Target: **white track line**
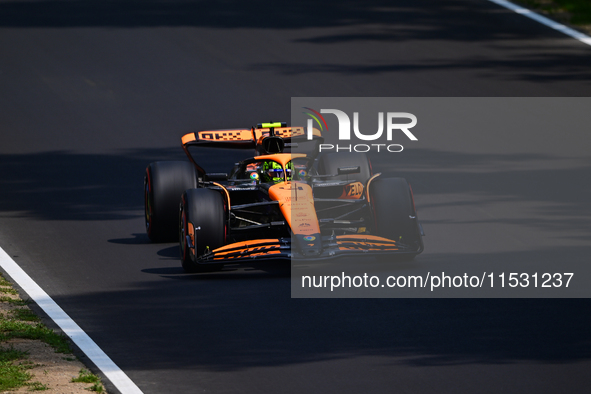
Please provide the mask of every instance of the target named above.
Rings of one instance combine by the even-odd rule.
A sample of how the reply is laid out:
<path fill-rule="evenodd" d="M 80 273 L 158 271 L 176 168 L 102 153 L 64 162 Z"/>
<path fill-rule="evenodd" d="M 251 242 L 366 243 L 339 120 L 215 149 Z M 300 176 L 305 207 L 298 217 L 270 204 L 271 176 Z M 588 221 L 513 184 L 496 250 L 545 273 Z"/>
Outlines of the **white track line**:
<path fill-rule="evenodd" d="M 591 37 L 587 35 L 554 21 L 523 7 L 514 4 L 505 0 L 488 0 L 494 3 L 527 17 L 553 29 L 559 31 L 588 45 L 591 45 Z"/>
<path fill-rule="evenodd" d="M 131 380 L 103 351 L 59 306 L 0 246 L 0 265 L 8 274 L 45 312 L 73 341 L 116 387 L 123 394 L 142 394 L 142 392 Z"/>

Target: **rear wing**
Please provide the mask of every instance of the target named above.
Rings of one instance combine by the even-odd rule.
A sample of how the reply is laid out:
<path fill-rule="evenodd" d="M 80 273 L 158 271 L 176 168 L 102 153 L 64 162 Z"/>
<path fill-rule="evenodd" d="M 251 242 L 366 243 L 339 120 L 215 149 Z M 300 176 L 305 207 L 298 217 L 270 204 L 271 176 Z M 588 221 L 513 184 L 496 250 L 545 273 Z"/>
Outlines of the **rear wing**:
<path fill-rule="evenodd" d="M 299 137 L 305 137 L 305 131 L 303 127 L 276 127 L 278 128 L 242 129 L 232 129 L 192 132 L 187 134 L 182 137 L 182 142 L 183 146 L 196 145 L 206 145 L 210 147 L 225 148 L 229 149 L 236 148 L 240 149 L 245 148 L 254 148 L 262 143 L 262 139 L 266 137 L 275 136 L 287 140 Z M 314 137 L 321 137 L 321 132 L 314 127 L 313 132 Z"/>
<path fill-rule="evenodd" d="M 264 154 L 266 147 L 271 140 L 280 140 L 281 152 L 284 146 L 289 146 L 293 140 L 306 140 L 306 135 L 304 127 L 289 127 L 284 123 L 263 123 L 249 129 L 232 129 L 216 130 L 193 132 L 187 134 L 182 137 L 182 145 L 183 149 L 191 161 L 196 167 L 201 176 L 206 173 L 194 160 L 188 149 L 190 146 L 198 146 L 215 148 L 236 149 L 254 149 L 260 154 Z M 319 129 L 313 128 L 313 140 L 323 140 Z"/>

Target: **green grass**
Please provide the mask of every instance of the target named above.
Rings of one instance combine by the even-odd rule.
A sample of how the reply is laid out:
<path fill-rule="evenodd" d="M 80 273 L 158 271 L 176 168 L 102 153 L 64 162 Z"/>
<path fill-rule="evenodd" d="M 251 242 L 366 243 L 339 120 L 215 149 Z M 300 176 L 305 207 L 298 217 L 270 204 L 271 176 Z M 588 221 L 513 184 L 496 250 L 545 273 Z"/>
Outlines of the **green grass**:
<path fill-rule="evenodd" d="M 0 348 L 0 362 L 9 362 L 21 359 L 26 357 L 29 354 L 26 352 L 17 350 L 11 347 L 9 348 Z"/>
<path fill-rule="evenodd" d="M 79 376 L 75 378 L 72 378 L 71 382 L 90 383 L 94 384 L 86 389 L 92 391 L 99 393 L 104 393 L 104 389 L 101 382 L 100 383 L 100 378 L 96 375 L 85 369 L 81 369 L 79 372 Z"/>
<path fill-rule="evenodd" d="M 22 365 L 16 365 L 9 361 L 0 362 L 0 391 L 10 390 L 16 388 L 23 386 L 31 379 L 32 375 L 27 371 L 27 367 Z"/>
<path fill-rule="evenodd" d="M 100 378 L 96 375 L 85 369 L 81 369 L 79 372 L 79 376 L 75 378 L 72 378 L 71 382 L 92 383 L 100 383 Z"/>
<path fill-rule="evenodd" d="M 25 358 L 28 354 L 25 352 L 9 348 L 6 349 L 0 348 L 0 391 L 11 390 L 25 385 L 26 383 L 33 376 L 26 370 L 31 368 L 29 364 L 14 364 L 15 361 Z"/>
<path fill-rule="evenodd" d="M 68 339 L 65 335 L 55 333 L 43 323 L 29 324 L 17 320 L 0 318 L 0 341 L 5 341 L 13 338 L 34 339 L 38 339 L 53 347 L 57 353 L 71 354 L 72 353 Z"/>
<path fill-rule="evenodd" d="M 0 296 L 0 302 L 6 302 L 16 306 L 26 306 L 30 304 L 30 300 L 13 299 L 7 296 Z"/>
<path fill-rule="evenodd" d="M 18 295 L 18 293 L 15 289 L 11 288 L 4 287 L 0 287 L 0 292 L 7 294 L 16 295 Z"/>
<path fill-rule="evenodd" d="M 547 12 L 551 16 L 565 11 L 570 13 L 572 18 L 567 22 L 576 25 L 584 25 L 591 24 L 591 1 L 587 0 L 517 0 L 516 2 L 523 4 L 529 7 Z"/>
<path fill-rule="evenodd" d="M 72 354 L 67 337 L 61 334 L 57 334 L 42 323 L 31 324 L 13 319 L 0 318 L 0 342 L 14 338 L 33 339 L 38 339 L 48 344 L 54 348 L 57 353 Z"/>
<path fill-rule="evenodd" d="M 104 393 L 104 389 L 101 383 L 94 383 L 91 387 L 87 388 L 87 390 L 92 391 L 99 393 Z"/>
<path fill-rule="evenodd" d="M 39 322 L 40 318 L 31 310 L 29 309 L 20 308 L 12 310 L 10 314 L 13 319 L 17 320 L 33 322 Z"/>
<path fill-rule="evenodd" d="M 29 386 L 29 391 L 42 391 L 49 390 L 49 387 L 45 384 L 43 384 L 39 382 L 31 382 L 33 383 L 28 383 L 25 385 Z"/>
<path fill-rule="evenodd" d="M 68 338 L 62 334 L 58 334 L 40 322 L 39 318 L 34 312 L 27 308 L 15 308 L 4 314 L 0 313 L 0 343 L 15 338 L 40 340 L 52 346 L 56 352 L 72 355 Z M 49 390 L 48 386 L 39 382 L 30 382 L 33 376 L 28 370 L 36 366 L 26 360 L 28 353 L 10 348 L 0 348 L 0 392 L 16 389 L 27 385 L 29 391 L 42 391 Z M 6 288 L 12 284 L 0 275 L 0 294 L 18 295 L 17 291 L 12 288 Z M 4 295 L 0 295 L 0 302 L 9 303 L 14 306 L 27 306 L 31 302 L 14 298 Z M 93 380 L 94 385 L 88 390 L 104 393 L 100 380 Z M 76 358 L 65 358 L 72 361 Z"/>

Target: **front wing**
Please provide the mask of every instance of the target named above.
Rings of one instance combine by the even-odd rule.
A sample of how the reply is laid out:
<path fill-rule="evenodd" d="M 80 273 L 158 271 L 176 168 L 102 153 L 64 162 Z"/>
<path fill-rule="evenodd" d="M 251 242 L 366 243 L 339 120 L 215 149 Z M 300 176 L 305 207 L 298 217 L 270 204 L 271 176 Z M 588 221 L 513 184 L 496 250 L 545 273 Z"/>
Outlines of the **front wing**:
<path fill-rule="evenodd" d="M 208 252 L 199 258 L 198 263 L 203 264 L 211 264 L 266 260 L 285 259 L 304 261 L 325 260 L 344 256 L 393 255 L 414 255 L 422 252 L 422 245 L 419 250 L 414 250 L 407 246 L 396 241 L 377 236 L 356 234 L 352 235 L 322 236 L 322 254 L 313 257 L 305 256 L 296 249 L 292 249 L 292 238 L 263 239 L 233 243 Z"/>

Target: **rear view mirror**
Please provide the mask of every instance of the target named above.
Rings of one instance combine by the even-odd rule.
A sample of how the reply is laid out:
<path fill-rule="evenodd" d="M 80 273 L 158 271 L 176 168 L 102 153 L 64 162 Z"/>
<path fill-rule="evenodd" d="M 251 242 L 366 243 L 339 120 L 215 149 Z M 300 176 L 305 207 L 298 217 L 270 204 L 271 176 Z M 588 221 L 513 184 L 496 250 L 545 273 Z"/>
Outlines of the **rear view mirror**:
<path fill-rule="evenodd" d="M 204 175 L 204 181 L 227 181 L 228 179 L 228 174 L 226 173 L 210 173 Z"/>
<path fill-rule="evenodd" d="M 355 166 L 357 167 L 339 167 L 338 170 L 338 175 L 344 175 L 360 173 L 360 166 Z"/>

